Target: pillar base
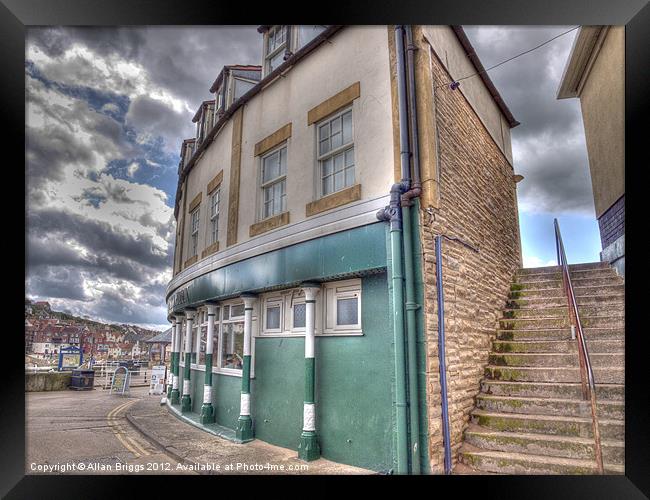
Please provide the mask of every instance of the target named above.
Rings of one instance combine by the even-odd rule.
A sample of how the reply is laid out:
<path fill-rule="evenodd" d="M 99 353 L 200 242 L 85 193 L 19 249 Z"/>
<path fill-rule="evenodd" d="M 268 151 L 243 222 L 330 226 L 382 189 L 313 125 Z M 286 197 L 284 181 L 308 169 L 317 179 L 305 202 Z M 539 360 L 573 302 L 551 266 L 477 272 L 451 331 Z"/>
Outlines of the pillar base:
<path fill-rule="evenodd" d="M 172 389 L 170 395 L 170 400 L 171 404 L 179 404 L 180 400 L 180 393 L 178 389 Z"/>
<path fill-rule="evenodd" d="M 251 417 L 248 415 L 240 415 L 237 425 L 236 434 L 236 438 L 242 442 L 248 442 L 253 440 L 254 438 L 253 423 Z"/>
<path fill-rule="evenodd" d="M 298 449 L 298 455 L 301 460 L 308 461 L 317 460 L 320 456 L 320 448 L 317 437 L 316 432 L 312 431 L 303 431 L 301 435 L 301 440 Z"/>
<path fill-rule="evenodd" d="M 192 407 L 191 403 L 191 399 L 190 395 L 186 394 L 182 396 L 181 401 L 181 412 L 184 413 L 191 412 Z"/>
<path fill-rule="evenodd" d="M 211 424 L 215 422 L 214 408 L 211 403 L 203 403 L 201 409 L 200 420 L 201 424 Z"/>

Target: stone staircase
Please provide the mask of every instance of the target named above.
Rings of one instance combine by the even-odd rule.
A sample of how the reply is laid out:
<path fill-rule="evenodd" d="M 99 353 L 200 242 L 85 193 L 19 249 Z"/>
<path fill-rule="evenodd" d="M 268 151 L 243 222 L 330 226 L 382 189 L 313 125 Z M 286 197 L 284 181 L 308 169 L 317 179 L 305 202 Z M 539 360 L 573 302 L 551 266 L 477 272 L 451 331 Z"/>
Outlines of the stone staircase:
<path fill-rule="evenodd" d="M 511 288 L 511 294 L 490 353 L 480 391 L 459 451 L 459 464 L 453 473 L 486 474 L 596 474 L 590 403 L 582 400 L 577 342 L 571 339 L 567 300 L 563 290 L 561 268 L 557 267 L 519 269 Z M 572 281 L 594 373 L 605 474 L 624 474 L 624 282 L 607 263 L 569 265 Z"/>

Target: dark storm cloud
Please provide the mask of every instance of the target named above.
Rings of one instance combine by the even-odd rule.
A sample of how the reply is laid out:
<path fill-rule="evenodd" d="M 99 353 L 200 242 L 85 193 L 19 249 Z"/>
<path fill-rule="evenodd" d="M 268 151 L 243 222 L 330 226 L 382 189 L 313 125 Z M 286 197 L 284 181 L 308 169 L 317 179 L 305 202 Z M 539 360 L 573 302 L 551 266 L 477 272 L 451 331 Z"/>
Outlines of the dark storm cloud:
<path fill-rule="evenodd" d="M 28 287 L 34 295 L 42 297 L 66 299 L 77 301 L 87 301 L 91 299 L 86 295 L 84 289 L 78 285 L 84 281 L 79 270 L 65 266 L 57 266 L 55 267 L 39 268 L 39 272 L 31 275 L 28 280 Z"/>
<path fill-rule="evenodd" d="M 585 152 L 584 134 L 578 99 L 556 100 L 556 94 L 572 43 L 577 31 L 573 31 L 528 54 L 522 56 L 490 71 L 489 75 L 515 117 L 522 124 L 512 130 L 512 140 L 516 171 L 526 178 L 518 187 L 521 208 L 528 211 L 551 212 L 574 212 L 593 214 L 593 202 L 587 156 Z M 520 27 L 476 26 L 464 26 L 465 30 L 483 64 L 487 68 L 531 48 L 571 28 L 571 26 Z"/>
<path fill-rule="evenodd" d="M 165 289 L 171 266 L 175 228 L 170 206 L 173 202 L 175 181 L 166 196 L 150 187 L 154 178 L 167 178 L 177 165 L 177 155 L 182 139 L 193 135 L 192 115 L 200 102 L 211 97 L 208 89 L 225 64 L 258 64 L 261 56 L 261 37 L 253 27 L 136 27 L 108 28 L 52 27 L 27 29 L 28 59 L 26 63 L 27 104 L 30 111 L 27 130 L 28 196 L 28 290 L 31 296 L 56 299 L 59 305 L 76 313 L 110 321 L 146 324 L 166 323 Z"/>
<path fill-rule="evenodd" d="M 29 213 L 29 230 L 37 234 L 43 234 L 54 235 L 63 241 L 68 240 L 74 240 L 94 254 L 109 252 L 113 255 L 124 257 L 153 269 L 163 269 L 169 265 L 171 259 L 168 254 L 157 247 L 150 236 L 146 234 L 129 234 L 112 225 L 102 221 L 87 218 L 63 210 L 43 209 Z"/>

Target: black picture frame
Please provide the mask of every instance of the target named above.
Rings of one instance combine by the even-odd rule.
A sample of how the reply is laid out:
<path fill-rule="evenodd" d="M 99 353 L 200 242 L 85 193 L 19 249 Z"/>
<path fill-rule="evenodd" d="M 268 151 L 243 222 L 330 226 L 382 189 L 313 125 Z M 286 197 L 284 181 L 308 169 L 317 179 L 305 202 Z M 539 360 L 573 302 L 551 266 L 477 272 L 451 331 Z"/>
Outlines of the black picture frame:
<path fill-rule="evenodd" d="M 626 313 L 626 365 L 625 476 L 470 476 L 368 477 L 363 479 L 384 488 L 391 481 L 421 481 L 423 489 L 400 490 L 403 495 L 466 495 L 470 489 L 481 498 L 617 499 L 650 497 L 650 447 L 649 416 L 650 382 L 644 338 L 648 335 L 641 319 L 643 308 L 640 303 L 647 295 L 642 257 L 644 208 L 641 204 L 643 183 L 636 177 L 647 163 L 646 117 L 650 71 L 650 7 L 647 0 L 541 0 L 425 1 L 391 0 L 380 2 L 365 0 L 335 5 L 329 1 L 328 23 L 342 24 L 383 24 L 387 23 L 553 25 L 626 25 L 625 87 L 626 135 L 627 223 L 639 228 L 627 232 Z M 287 17 L 278 13 L 276 4 L 256 4 L 254 9 L 242 9 L 242 2 L 114 0 L 2 0 L 0 4 L 0 59 L 2 63 L 0 97 L 3 112 L 5 155 L 3 186 L 6 215 L 5 234 L 18 232 L 19 219 L 10 213 L 9 195 L 17 193 L 21 180 L 17 166 L 25 138 L 25 35 L 27 27 L 49 25 L 179 25 L 256 24 L 240 17 L 248 11 L 254 11 L 258 21 L 282 17 L 284 22 L 307 23 L 307 4 L 291 8 Z M 24 368 L 16 352 L 22 352 L 24 339 L 18 332 L 24 327 L 18 313 L 23 311 L 16 289 L 5 284 L 5 316 L 13 321 L 4 321 L 5 351 L 0 369 L 0 437 L 0 495 L 9 498 L 114 498 L 131 493 L 142 478 L 97 476 L 25 476 L 25 455 Z M 151 495 L 178 490 L 180 478 L 156 476 L 148 488 Z M 13 269 L 19 287 L 27 275 L 19 278 L 17 250 L 15 256 L 5 258 L 4 274 Z M 218 481 L 228 481 L 237 496 L 248 488 L 247 479 L 219 477 Z M 183 496 L 201 495 L 202 487 L 193 485 Z M 295 491 L 307 495 L 312 487 L 303 482 Z M 207 491 L 218 496 L 220 488 L 214 484 Z M 22 175 L 26 203 L 28 179 Z M 350 480 L 346 478 L 331 478 L 332 482 Z M 446 494 L 440 487 L 452 488 Z M 24 258 L 27 251 L 25 238 Z"/>

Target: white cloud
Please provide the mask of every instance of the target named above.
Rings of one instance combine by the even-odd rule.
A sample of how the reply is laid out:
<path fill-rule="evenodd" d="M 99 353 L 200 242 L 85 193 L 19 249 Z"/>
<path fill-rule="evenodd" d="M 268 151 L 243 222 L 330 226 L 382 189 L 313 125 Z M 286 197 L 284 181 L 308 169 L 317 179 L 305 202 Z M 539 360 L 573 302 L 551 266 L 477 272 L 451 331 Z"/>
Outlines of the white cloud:
<path fill-rule="evenodd" d="M 523 263 L 525 268 L 536 267 L 542 267 L 557 266 L 557 262 L 554 260 L 550 260 L 544 261 L 538 257 L 533 255 L 526 255 L 524 252 L 523 257 Z"/>

